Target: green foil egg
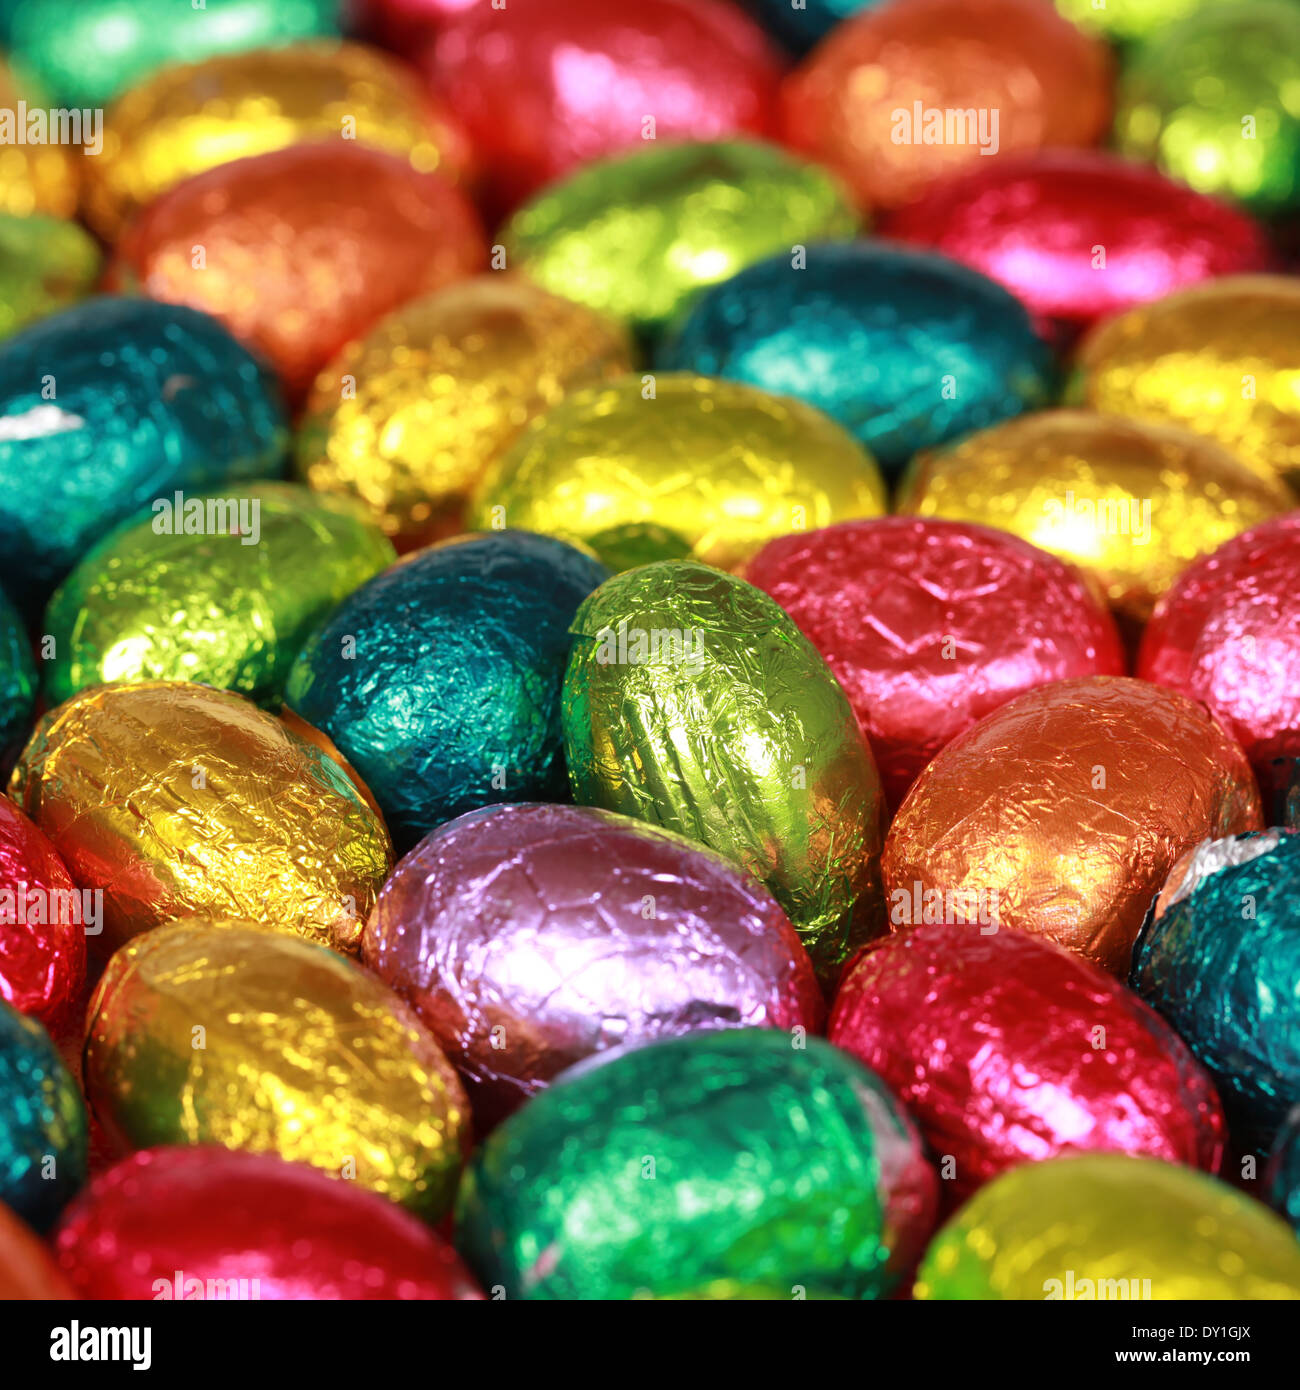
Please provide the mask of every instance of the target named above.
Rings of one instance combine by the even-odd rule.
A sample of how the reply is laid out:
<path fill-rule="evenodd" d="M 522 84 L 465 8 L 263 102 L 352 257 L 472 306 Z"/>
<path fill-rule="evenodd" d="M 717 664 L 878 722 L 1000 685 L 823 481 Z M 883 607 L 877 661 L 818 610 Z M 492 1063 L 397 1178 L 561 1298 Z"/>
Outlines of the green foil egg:
<path fill-rule="evenodd" d="M 30 641 L 20 613 L 0 589 L 0 756 L 7 745 L 24 738 L 33 709 L 38 681 L 36 666 Z"/>
<path fill-rule="evenodd" d="M 181 499 L 159 498 L 151 512 L 122 526 L 94 547 L 55 593 L 47 609 L 44 632 L 54 645 L 42 672 L 47 702 L 57 704 L 90 685 L 115 681 L 186 680 L 235 691 L 266 704 L 278 699 L 294 659 L 311 632 L 343 599 L 395 560 L 395 551 L 370 513 L 358 503 L 291 484 L 256 483 Z"/>
<path fill-rule="evenodd" d="M 715 848 L 765 882 L 800 933 L 824 982 L 831 982 L 849 953 L 879 930 L 883 798 L 876 766 L 846 698 L 823 659 L 774 600 L 736 577 L 692 561 L 668 560 L 625 572 L 604 583 L 580 606 L 570 630 L 575 638 L 564 680 L 563 713 L 566 758 L 575 799 L 663 826 Z"/>
<path fill-rule="evenodd" d="M 1194 11 L 1204 0 L 1055 0 L 1057 11 L 1084 30 L 1121 42 L 1142 39 Z"/>
<path fill-rule="evenodd" d="M 101 257 L 96 241 L 77 223 L 35 213 L 31 216 L 0 215 L 0 338 L 7 337 L 21 328 L 71 304 L 90 293 L 99 274 Z"/>

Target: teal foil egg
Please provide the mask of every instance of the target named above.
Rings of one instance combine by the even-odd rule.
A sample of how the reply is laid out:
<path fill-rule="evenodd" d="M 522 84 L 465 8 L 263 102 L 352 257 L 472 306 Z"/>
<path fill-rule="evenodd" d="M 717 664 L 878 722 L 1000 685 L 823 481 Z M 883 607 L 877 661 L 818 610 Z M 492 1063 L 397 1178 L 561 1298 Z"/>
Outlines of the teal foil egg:
<path fill-rule="evenodd" d="M 1300 1104 L 1290 1114 L 1278 1137 L 1265 1181 L 1267 1199 L 1289 1223 L 1300 1238 Z"/>
<path fill-rule="evenodd" d="M 884 0 L 748 0 L 748 7 L 763 26 L 793 52 L 799 54 L 805 53 L 845 20 L 881 4 Z"/>
<path fill-rule="evenodd" d="M 0 757 L 6 747 L 24 736 L 34 705 L 38 677 L 31 645 L 20 614 L 5 594 L 0 590 Z"/>

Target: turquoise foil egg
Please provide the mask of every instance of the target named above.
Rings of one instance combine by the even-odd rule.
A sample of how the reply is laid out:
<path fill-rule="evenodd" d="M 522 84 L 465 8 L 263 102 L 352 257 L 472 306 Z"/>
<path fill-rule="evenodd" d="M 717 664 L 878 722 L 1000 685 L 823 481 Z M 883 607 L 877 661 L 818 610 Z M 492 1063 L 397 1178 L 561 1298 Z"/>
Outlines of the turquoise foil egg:
<path fill-rule="evenodd" d="M 6 748 L 24 737 L 34 706 L 38 676 L 32 648 L 20 614 L 4 592 L 0 589 L 0 758 Z"/>

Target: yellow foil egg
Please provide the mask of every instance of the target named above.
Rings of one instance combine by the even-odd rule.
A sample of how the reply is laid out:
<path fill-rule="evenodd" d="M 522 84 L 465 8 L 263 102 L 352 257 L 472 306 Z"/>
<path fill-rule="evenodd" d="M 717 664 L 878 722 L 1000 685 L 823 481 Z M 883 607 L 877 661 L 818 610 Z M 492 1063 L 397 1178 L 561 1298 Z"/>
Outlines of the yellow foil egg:
<path fill-rule="evenodd" d="M 484 529 L 512 527 L 555 535 L 588 546 L 615 570 L 652 560 L 689 557 L 720 568 L 734 569 L 774 536 L 853 518 L 879 516 L 886 510 L 886 492 L 876 462 L 844 429 L 814 407 L 745 384 L 683 373 L 625 377 L 610 385 L 577 392 L 533 424 L 490 470 L 475 494 L 467 524 Z"/>
<path fill-rule="evenodd" d="M 239 695 L 199 685 L 161 681 L 91 686 L 43 717 L 14 769 L 10 795 L 52 841 L 79 887 L 102 892 L 101 945 L 109 949 L 171 918 L 191 914 L 235 916 L 291 932 L 348 953 L 358 951 L 362 927 L 393 861 L 387 830 L 340 760 Z"/>
<path fill-rule="evenodd" d="M 83 117 L 83 146 L 72 146 L 56 143 L 14 143 L 12 139 L 0 145 L 0 212 L 21 216 L 42 213 L 64 218 L 72 217 L 77 208 L 83 166 L 88 164 L 82 149 L 94 149 L 94 126 L 86 127 Z M 20 98 L 33 106 L 40 105 L 42 98 L 17 77 L 9 65 L 0 59 L 0 110 L 13 113 L 16 134 L 18 105 Z"/>
<path fill-rule="evenodd" d="M 458 529 L 467 493 L 527 422 L 577 388 L 619 376 L 631 367 L 631 348 L 624 330 L 609 317 L 513 277 L 487 274 L 417 299 L 388 314 L 369 334 L 347 346 L 317 377 L 304 414 L 297 450 L 297 472 L 316 489 L 353 495 L 366 503 L 404 549 Z"/>
<path fill-rule="evenodd" d="M 317 946 L 249 923 L 193 919 L 170 923 L 125 947 L 112 958 L 91 1002 L 83 1067 L 88 1099 L 110 1142 L 122 1150 L 180 1144 L 212 1144 L 304 1162 L 383 1194 L 432 1222 L 444 1216 L 454 1193 L 469 1128 L 469 1110 L 460 1082 L 428 1030 L 396 995 L 357 965 Z"/>

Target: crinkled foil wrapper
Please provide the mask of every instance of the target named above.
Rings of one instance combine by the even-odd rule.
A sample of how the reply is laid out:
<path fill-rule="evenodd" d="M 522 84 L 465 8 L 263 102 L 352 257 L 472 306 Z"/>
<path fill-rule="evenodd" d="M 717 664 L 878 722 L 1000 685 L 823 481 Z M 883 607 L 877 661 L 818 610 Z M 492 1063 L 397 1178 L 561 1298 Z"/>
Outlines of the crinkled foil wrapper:
<path fill-rule="evenodd" d="M 31 641 L 21 615 L 0 588 L 0 751 L 24 738 L 34 707 L 39 676 Z"/>
<path fill-rule="evenodd" d="M 431 835 L 401 862 L 381 893 L 363 936 L 363 961 L 413 1004 L 467 1084 L 480 1130 L 512 1111 L 570 1065 L 611 1046 L 635 1046 L 698 1029 L 746 1026 L 820 1031 L 824 1007 L 810 963 L 786 916 L 769 893 L 722 856 L 657 827 L 589 807 L 522 805 L 472 812 Z"/>
<path fill-rule="evenodd" d="M 79 887 L 102 892 L 102 948 L 109 950 L 171 918 L 191 914 L 241 917 L 355 954 L 365 919 L 393 860 L 387 831 L 338 762 L 239 695 L 194 684 L 149 681 L 92 686 L 42 718 L 13 775 L 9 793 L 50 839 Z"/>
<path fill-rule="evenodd" d="M 194 498 L 206 508 L 209 498 L 230 501 L 228 516 L 255 526 L 256 542 L 241 534 L 157 534 L 152 515 L 121 528 L 94 547 L 55 593 L 45 613 L 44 632 L 54 639 L 54 655 L 43 664 L 41 674 L 47 703 L 55 705 L 90 685 L 120 681 L 161 680 L 193 681 L 238 692 L 264 704 L 278 699 L 295 657 L 315 627 L 349 594 L 396 559 L 392 546 L 362 507 L 347 499 L 323 496 L 287 483 L 254 483 Z"/>
<path fill-rule="evenodd" d="M 572 627 L 575 640 L 564 682 L 565 752 L 575 799 L 664 826 L 719 851 L 766 883 L 799 931 L 823 980 L 829 983 L 852 950 L 880 930 L 878 866 L 884 801 L 875 764 L 846 697 L 819 654 L 772 599 L 735 577 L 690 561 L 666 561 L 627 572 L 605 583 L 579 610 Z"/>
<path fill-rule="evenodd" d="M 1300 1237 L 1300 1106 L 1291 1113 L 1278 1137 L 1265 1179 L 1265 1189 L 1270 1203 L 1290 1224 Z"/>
<path fill-rule="evenodd" d="M 1258 1202 L 1208 1176 L 1174 1164 L 1143 1157 L 1099 1153 L 1022 1165 L 988 1185 L 939 1232 L 922 1261 L 914 1297 L 932 1300 L 1300 1300 L 1300 1245 L 1285 1224 Z"/>
<path fill-rule="evenodd" d="M 64 1277 L 45 1243 L 21 1220 L 5 1206 L 0 1205 L 0 1299 L 6 1302 L 64 1300 L 75 1298 L 76 1293 Z"/>
<path fill-rule="evenodd" d="M 21 216 L 0 212 L 0 338 L 5 338 L 36 321 L 49 316 L 85 297 L 92 289 L 100 273 L 101 252 L 93 239 L 78 223 L 40 214 Z"/>
<path fill-rule="evenodd" d="M 500 516 L 506 524 L 559 535 L 591 547 L 614 567 L 636 535 L 651 542 L 649 559 L 691 557 L 721 568 L 734 568 L 771 537 L 852 517 L 880 515 L 888 506 L 883 482 L 874 462 L 842 427 L 797 400 L 779 399 L 743 384 L 677 373 L 654 376 L 654 397 L 647 398 L 646 377 L 628 374 L 615 383 L 576 393 L 536 422 L 488 472 L 475 493 L 469 522 L 488 527 Z"/>
<path fill-rule="evenodd" d="M 9 144 L 0 145 L 0 212 L 20 217 L 41 214 L 70 219 L 78 209 L 83 169 L 87 162 L 77 150 L 61 144 Z M 16 113 L 20 99 L 37 108 L 48 104 L 46 94 L 33 87 L 27 78 L 20 79 L 8 62 L 0 58 L 0 107 Z M 51 25 L 48 12 L 44 17 L 45 25 L 55 31 L 61 30 L 62 23 Z"/>
<path fill-rule="evenodd" d="M 1202 839 L 1262 828 L 1259 792 L 1243 752 L 1200 706 L 1183 695 L 1132 679 L 1099 676 L 1062 682 L 1023 694 L 950 743 L 920 776 L 889 830 L 882 863 L 888 904 L 893 894 L 940 893 L 945 911 L 983 902 L 1001 929 L 1020 928 L 1048 938 L 1123 977 L 1144 918 L 1179 855 Z"/>
<path fill-rule="evenodd" d="M 910 1270 L 932 1226 L 936 1185 L 912 1124 L 884 1087 L 855 1061 L 815 1037 L 799 1048 L 781 1031 L 748 1029 L 686 1036 L 623 1052 L 574 1069 L 493 1133 L 468 1168 L 457 1204 L 457 1244 L 486 1287 L 504 1286 L 508 1297 L 543 1299 L 625 1299 L 639 1295 L 696 1297 L 700 1288 L 731 1280 L 792 1291 L 866 1298 L 886 1296 Z"/>
<path fill-rule="evenodd" d="M 455 1191 L 469 1125 L 469 1111 L 460 1083 L 429 1033 L 404 1003 L 360 967 L 314 944 L 252 924 L 192 919 L 167 924 L 127 945 L 112 958 L 89 1007 L 84 1069 L 87 1098 L 109 1141 L 121 1150 L 180 1144 L 210 1144 L 301 1161 L 379 1193 L 433 1223 L 445 1216 Z"/>
<path fill-rule="evenodd" d="M 607 317 L 511 276 L 492 274 L 470 280 L 402 306 L 345 349 L 319 374 L 307 403 L 297 443 L 295 471 L 317 489 L 353 495 L 367 504 L 402 548 L 408 549 L 459 527 L 468 495 L 491 463 L 512 443 L 526 424 L 578 389 L 620 376 L 632 367 L 631 348 L 622 329 Z"/>

